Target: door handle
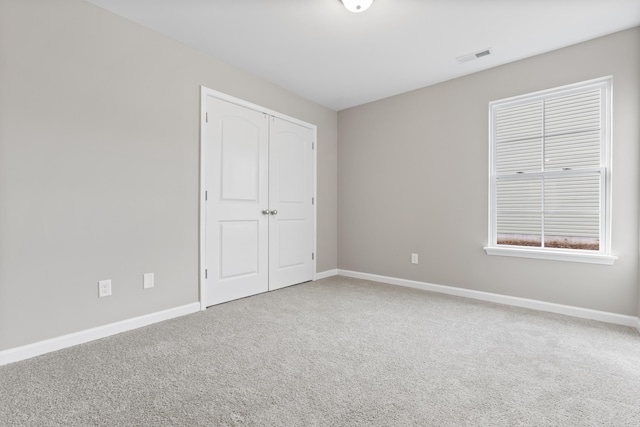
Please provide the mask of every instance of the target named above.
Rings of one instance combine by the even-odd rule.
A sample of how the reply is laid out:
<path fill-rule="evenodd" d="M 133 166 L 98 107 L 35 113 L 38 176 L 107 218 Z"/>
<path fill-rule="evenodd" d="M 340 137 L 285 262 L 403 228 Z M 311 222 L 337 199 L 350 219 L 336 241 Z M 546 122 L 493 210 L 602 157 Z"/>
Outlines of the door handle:
<path fill-rule="evenodd" d="M 269 209 L 264 209 L 263 211 L 262 209 L 262 214 L 265 215 L 269 215 L 271 213 Z"/>
<path fill-rule="evenodd" d="M 276 210 L 271 210 L 270 213 L 272 215 L 277 215 L 278 213 L 278 211 Z"/>

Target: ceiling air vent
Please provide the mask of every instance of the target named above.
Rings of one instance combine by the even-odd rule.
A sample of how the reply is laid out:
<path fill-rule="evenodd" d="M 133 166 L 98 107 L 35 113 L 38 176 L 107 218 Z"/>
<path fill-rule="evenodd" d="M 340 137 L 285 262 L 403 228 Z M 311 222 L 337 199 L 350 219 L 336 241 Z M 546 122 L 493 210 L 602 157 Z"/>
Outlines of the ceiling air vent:
<path fill-rule="evenodd" d="M 492 54 L 492 48 L 489 48 L 476 52 L 464 55 L 456 58 L 459 63 L 465 63 Z"/>

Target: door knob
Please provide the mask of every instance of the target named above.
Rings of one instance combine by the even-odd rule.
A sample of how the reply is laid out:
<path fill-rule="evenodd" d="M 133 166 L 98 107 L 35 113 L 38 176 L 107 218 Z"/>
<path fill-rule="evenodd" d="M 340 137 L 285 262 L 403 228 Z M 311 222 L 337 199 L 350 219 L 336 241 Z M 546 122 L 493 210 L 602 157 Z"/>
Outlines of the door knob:
<path fill-rule="evenodd" d="M 262 209 L 262 214 L 264 215 L 268 215 L 270 214 L 270 210 L 268 209 L 264 209 L 263 211 Z"/>
<path fill-rule="evenodd" d="M 270 213 L 272 215 L 277 215 L 278 213 L 278 211 L 276 210 L 271 210 Z"/>

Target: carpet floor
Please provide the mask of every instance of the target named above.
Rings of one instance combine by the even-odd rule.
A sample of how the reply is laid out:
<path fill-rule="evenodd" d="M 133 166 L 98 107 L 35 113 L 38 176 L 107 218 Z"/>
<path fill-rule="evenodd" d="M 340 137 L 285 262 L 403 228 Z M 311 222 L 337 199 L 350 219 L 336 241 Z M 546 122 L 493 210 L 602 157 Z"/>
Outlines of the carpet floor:
<path fill-rule="evenodd" d="M 640 426 L 640 334 L 631 328 L 342 277 L 333 277 L 219 305 L 200 312 L 23 361 L 0 367 L 0 426 L 503 426 Z"/>

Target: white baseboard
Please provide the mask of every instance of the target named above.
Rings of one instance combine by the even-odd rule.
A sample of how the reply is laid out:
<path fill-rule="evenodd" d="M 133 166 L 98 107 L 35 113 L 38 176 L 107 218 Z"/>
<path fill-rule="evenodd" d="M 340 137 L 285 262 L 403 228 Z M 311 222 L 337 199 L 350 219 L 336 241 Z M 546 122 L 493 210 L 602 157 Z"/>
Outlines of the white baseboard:
<path fill-rule="evenodd" d="M 155 323 L 193 313 L 200 311 L 200 303 L 192 303 L 186 305 L 117 322 L 102 326 L 42 341 L 27 345 L 6 350 L 0 352 L 0 366 L 19 361 L 87 342 L 135 329 Z"/>
<path fill-rule="evenodd" d="M 540 301 L 485 292 L 415 281 L 338 269 L 339 275 L 407 287 L 485 301 L 566 315 L 609 323 L 633 327 L 640 329 L 640 319 L 636 317 L 601 311 Z"/>
<path fill-rule="evenodd" d="M 338 273 L 338 269 L 332 269 L 334 270 L 329 270 L 315 274 L 315 276 L 314 280 L 319 280 L 330 277 L 336 276 L 340 273 Z"/>
<path fill-rule="evenodd" d="M 441 285 L 338 269 L 316 273 L 315 280 L 319 280 L 338 275 L 435 292 L 486 301 L 532 309 L 627 326 L 634 327 L 640 332 L 640 318 L 612 313 L 540 301 Z M 151 324 L 201 311 L 200 303 L 196 302 L 186 305 L 121 321 L 106 325 L 58 337 L 11 349 L 0 351 L 0 366 L 19 361 L 109 336 L 146 326 Z"/>

